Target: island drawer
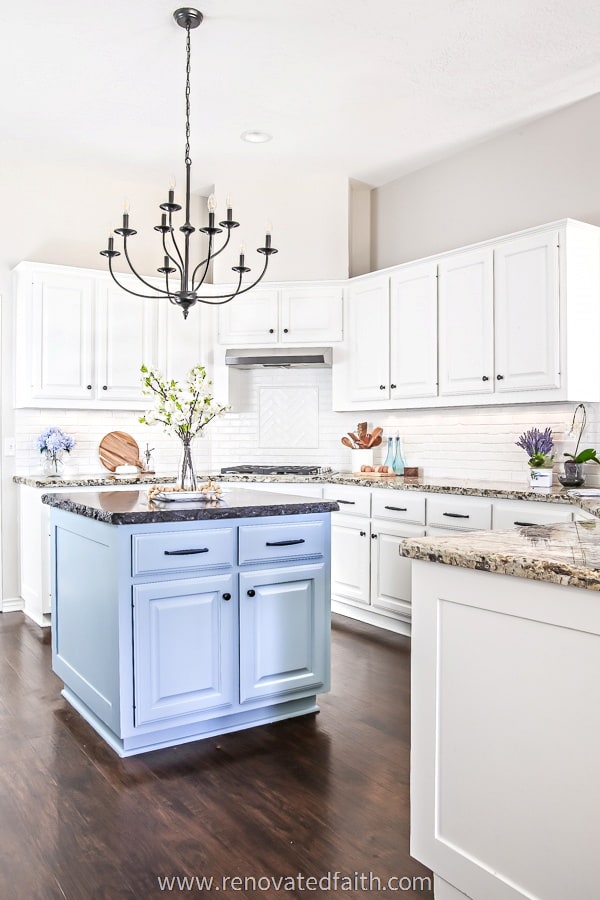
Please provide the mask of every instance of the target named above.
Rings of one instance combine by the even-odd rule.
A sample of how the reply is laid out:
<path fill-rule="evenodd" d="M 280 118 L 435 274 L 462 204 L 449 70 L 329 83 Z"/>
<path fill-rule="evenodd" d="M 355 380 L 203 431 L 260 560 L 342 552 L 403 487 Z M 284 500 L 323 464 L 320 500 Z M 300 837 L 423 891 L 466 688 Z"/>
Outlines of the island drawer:
<path fill-rule="evenodd" d="M 322 556 L 327 543 L 324 521 L 306 522 L 299 521 L 297 524 L 289 523 L 278 525 L 245 525 L 239 527 L 239 564 L 245 564 L 313 556 Z"/>
<path fill-rule="evenodd" d="M 426 505 L 427 511 L 427 524 L 431 525 L 472 530 L 491 530 L 492 510 L 491 502 L 480 498 L 462 496 L 456 497 L 441 495 L 428 496 Z"/>
<path fill-rule="evenodd" d="M 372 517 L 391 519 L 395 521 L 425 524 L 425 495 L 417 492 L 393 490 L 378 489 L 372 491 Z"/>
<path fill-rule="evenodd" d="M 164 532 L 132 536 L 132 575 L 137 576 L 155 573 L 202 568 L 232 566 L 234 558 L 234 528 L 229 527 L 216 529 L 201 529 L 185 531 Z"/>

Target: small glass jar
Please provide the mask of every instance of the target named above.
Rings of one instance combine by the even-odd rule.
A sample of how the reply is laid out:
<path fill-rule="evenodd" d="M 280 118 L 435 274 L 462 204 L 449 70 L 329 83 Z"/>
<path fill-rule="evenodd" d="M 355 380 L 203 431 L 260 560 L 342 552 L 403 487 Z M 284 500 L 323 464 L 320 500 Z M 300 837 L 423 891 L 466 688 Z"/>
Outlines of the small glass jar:
<path fill-rule="evenodd" d="M 387 440 L 387 454 L 383 465 L 390 467 L 388 468 L 393 469 L 394 465 L 395 450 L 394 443 L 394 439 L 391 435 Z"/>
<path fill-rule="evenodd" d="M 393 470 L 396 475 L 403 475 L 404 473 L 405 465 L 401 448 L 401 440 L 399 436 L 394 437 L 394 453 Z"/>

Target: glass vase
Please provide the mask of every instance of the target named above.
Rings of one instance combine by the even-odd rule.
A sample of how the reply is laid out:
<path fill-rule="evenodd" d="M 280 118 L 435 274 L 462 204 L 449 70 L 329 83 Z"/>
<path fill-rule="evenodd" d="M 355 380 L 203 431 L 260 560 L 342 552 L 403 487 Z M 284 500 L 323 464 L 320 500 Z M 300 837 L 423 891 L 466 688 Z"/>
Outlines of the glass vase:
<path fill-rule="evenodd" d="M 52 478 L 58 478 L 62 477 L 64 469 L 64 463 L 62 457 L 63 456 L 62 451 L 45 451 L 42 468 L 45 476 Z"/>
<path fill-rule="evenodd" d="M 188 491 L 195 491 L 197 488 L 197 482 L 193 464 L 192 447 L 192 442 L 193 438 L 190 436 L 182 437 L 182 447 L 178 470 L 177 481 L 177 486 L 182 489 Z"/>
<path fill-rule="evenodd" d="M 402 454 L 401 445 L 401 439 L 397 436 L 394 440 L 395 446 L 394 455 L 393 470 L 396 475 L 404 475 L 405 464 Z"/>
<path fill-rule="evenodd" d="M 394 444 L 394 438 L 391 436 L 387 438 L 387 452 L 384 463 L 385 466 L 389 467 L 389 469 L 393 470 L 394 462 L 395 451 Z"/>

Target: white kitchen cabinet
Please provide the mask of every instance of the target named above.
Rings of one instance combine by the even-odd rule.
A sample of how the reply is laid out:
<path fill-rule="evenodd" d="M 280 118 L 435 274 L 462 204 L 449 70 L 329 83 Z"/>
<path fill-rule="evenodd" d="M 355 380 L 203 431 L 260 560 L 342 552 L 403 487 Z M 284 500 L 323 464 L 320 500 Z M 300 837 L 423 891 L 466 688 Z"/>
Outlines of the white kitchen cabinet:
<path fill-rule="evenodd" d="M 342 340 L 343 291 L 340 285 L 327 286 L 316 284 L 254 289 L 250 292 L 218 308 L 218 340 L 220 344 L 232 346 L 286 344 L 326 344 Z"/>
<path fill-rule="evenodd" d="M 348 377 L 349 400 L 354 403 L 388 399 L 390 390 L 389 345 L 390 326 L 389 315 L 389 278 L 385 276 L 371 276 L 361 279 L 350 286 L 348 299 L 349 342 L 348 355 L 349 361 L 347 373 Z"/>
<path fill-rule="evenodd" d="M 370 601 L 374 610 L 380 610 L 386 613 L 392 612 L 405 619 L 410 619 L 411 611 L 411 560 L 400 555 L 399 549 L 404 539 L 424 536 L 426 530 L 418 525 L 402 524 L 382 519 L 371 519 L 371 568 Z"/>
<path fill-rule="evenodd" d="M 142 364 L 156 365 L 157 300 L 134 297 L 118 288 L 104 272 L 33 263 L 22 263 L 15 269 L 16 321 L 16 407 L 101 409 L 106 408 L 141 409 L 146 403 L 141 393 L 140 368 Z M 132 277 L 120 276 L 123 284 L 136 288 Z"/>
<path fill-rule="evenodd" d="M 531 525 L 543 525 L 565 523 L 573 521 L 573 509 L 567 505 L 542 502 L 520 502 L 508 500 L 493 501 L 493 526 L 495 530 L 509 529 L 515 527 L 525 527 Z"/>
<path fill-rule="evenodd" d="M 208 358 L 208 350 L 206 338 L 209 313 L 205 305 L 197 304 L 191 309 L 187 319 L 184 319 L 181 309 L 167 301 L 159 303 L 158 332 L 158 368 L 168 379 L 183 380 L 194 366 L 201 364 L 206 365 Z"/>
<path fill-rule="evenodd" d="M 438 388 L 437 331 L 437 267 L 434 261 L 403 266 L 390 277 L 390 384 L 389 395 L 392 400 L 421 397 L 436 397 Z"/>
<path fill-rule="evenodd" d="M 453 254 L 438 262 L 439 319 L 439 395 L 482 394 L 492 393 L 494 387 L 494 355 L 493 254 L 491 247 L 479 250 Z"/>
<path fill-rule="evenodd" d="M 370 603 L 370 518 L 333 513 L 331 521 L 331 546 L 332 550 L 331 577 L 332 600 L 368 607 Z"/>

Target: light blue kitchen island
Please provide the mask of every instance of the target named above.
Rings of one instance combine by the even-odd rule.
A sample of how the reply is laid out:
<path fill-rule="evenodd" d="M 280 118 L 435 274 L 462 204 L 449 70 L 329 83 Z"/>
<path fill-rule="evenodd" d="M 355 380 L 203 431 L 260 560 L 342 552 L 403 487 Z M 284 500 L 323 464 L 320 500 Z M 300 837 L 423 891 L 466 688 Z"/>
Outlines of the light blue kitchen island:
<path fill-rule="evenodd" d="M 43 502 L 51 508 L 52 610 L 52 667 L 64 683 L 63 696 L 122 757 L 317 711 L 316 694 L 329 690 L 330 652 L 330 513 L 339 507 L 332 501 L 232 489 L 218 500 L 189 503 L 149 500 L 146 491 L 44 495 Z"/>

